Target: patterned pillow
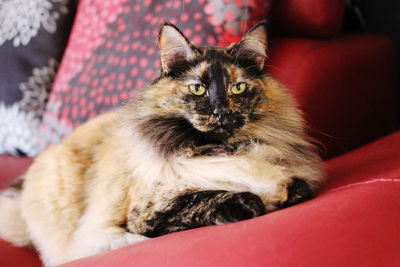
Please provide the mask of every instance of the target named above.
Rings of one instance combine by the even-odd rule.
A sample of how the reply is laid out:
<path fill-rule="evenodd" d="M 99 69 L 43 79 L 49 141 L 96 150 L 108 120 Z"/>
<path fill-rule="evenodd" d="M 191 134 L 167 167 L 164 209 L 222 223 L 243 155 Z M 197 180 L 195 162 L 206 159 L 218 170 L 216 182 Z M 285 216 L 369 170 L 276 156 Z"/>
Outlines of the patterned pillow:
<path fill-rule="evenodd" d="M 64 49 L 66 44 L 73 18 L 75 4 L 69 0 L 52 1 L 48 0 L 9 0 L 0 2 L 0 56 L 1 60 L 0 71 L 0 154 L 28 155 L 32 156 L 38 153 L 38 133 L 48 96 L 51 87 Z"/>
<path fill-rule="evenodd" d="M 210 45 L 226 45 L 234 41 L 238 41 L 244 31 L 266 17 L 271 5 L 269 0 L 169 0 L 165 1 L 149 0 L 116 0 L 112 1 L 92 0 L 81 0 L 70 41 L 67 49 L 50 98 L 42 126 L 42 136 L 46 143 L 57 143 L 79 125 L 89 119 L 118 106 L 130 96 L 135 94 L 136 90 L 143 87 L 158 75 L 160 66 L 158 46 L 157 41 L 160 24 L 165 21 L 176 24 L 190 40 L 197 44 Z"/>

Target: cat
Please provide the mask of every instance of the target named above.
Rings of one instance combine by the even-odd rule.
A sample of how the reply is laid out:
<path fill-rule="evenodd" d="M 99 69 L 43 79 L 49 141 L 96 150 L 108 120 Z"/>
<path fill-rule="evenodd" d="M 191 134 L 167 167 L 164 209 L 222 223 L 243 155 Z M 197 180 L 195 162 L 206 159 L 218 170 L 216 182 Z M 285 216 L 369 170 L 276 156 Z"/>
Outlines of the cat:
<path fill-rule="evenodd" d="M 323 164 L 306 133 L 302 116 L 286 89 L 263 69 L 267 55 L 267 23 L 262 22 L 250 29 L 240 41 L 227 47 L 199 47 L 190 42 L 177 27 L 169 23 L 162 24 L 159 35 L 159 45 L 161 56 L 161 72 L 159 77 L 133 99 L 117 110 L 100 116 L 79 127 L 60 144 L 50 147 L 37 157 L 22 179 L 3 192 L 0 197 L 0 237 L 19 246 L 33 246 L 38 250 L 45 265 L 52 266 L 170 233 L 203 226 L 225 224 L 252 218 L 311 199 L 315 194 L 315 188 L 324 176 Z"/>

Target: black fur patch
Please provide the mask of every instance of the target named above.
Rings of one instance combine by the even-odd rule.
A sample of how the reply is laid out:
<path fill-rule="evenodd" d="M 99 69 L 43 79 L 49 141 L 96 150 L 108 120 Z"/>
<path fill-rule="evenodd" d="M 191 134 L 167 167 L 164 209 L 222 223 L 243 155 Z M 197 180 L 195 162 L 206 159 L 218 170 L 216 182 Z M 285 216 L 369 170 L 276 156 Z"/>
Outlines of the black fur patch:
<path fill-rule="evenodd" d="M 20 176 L 18 179 L 13 182 L 10 186 L 10 188 L 12 188 L 16 190 L 20 191 L 24 188 L 23 187 L 25 180 L 23 176 Z"/>
<path fill-rule="evenodd" d="M 213 61 L 208 67 L 204 75 L 203 79 L 207 77 L 205 85 L 207 86 L 209 93 L 209 100 L 212 107 L 212 111 L 216 109 L 226 109 L 228 105 L 228 101 L 226 89 L 228 84 L 224 81 L 227 81 L 228 75 L 226 71 L 219 62 Z"/>
<path fill-rule="evenodd" d="M 284 208 L 292 206 L 306 201 L 311 199 L 315 197 L 315 194 L 312 188 L 307 182 L 302 179 L 294 177 L 291 183 L 289 183 L 287 188 L 288 194 L 287 201 L 279 205 L 279 208 Z"/>
<path fill-rule="evenodd" d="M 221 151 L 221 153 L 232 153 L 240 147 L 242 148 L 244 144 L 243 142 L 235 144 L 229 144 L 223 141 L 229 136 L 214 132 L 202 132 L 196 129 L 184 118 L 172 118 L 154 117 L 142 122 L 139 126 L 142 133 L 145 137 L 149 138 L 157 150 L 164 155 L 168 155 L 180 150 L 189 149 L 196 150 L 198 155 L 207 155 L 207 151 L 217 151 Z M 251 144 L 247 142 L 246 144 Z"/>
<path fill-rule="evenodd" d="M 196 66 L 196 65 L 200 63 L 199 60 L 192 60 L 190 61 L 182 59 L 183 60 L 176 60 L 175 62 L 171 63 L 171 69 L 165 76 L 173 78 L 179 80 L 185 77 L 187 72 L 192 68 Z"/>
<path fill-rule="evenodd" d="M 252 218 L 266 213 L 265 206 L 259 197 L 249 192 L 237 193 L 222 191 L 213 191 L 201 191 L 186 193 L 173 199 L 166 209 L 155 213 L 154 216 L 146 221 L 148 230 L 141 234 L 150 237 L 155 237 L 174 232 L 210 225 L 230 223 Z"/>
<path fill-rule="evenodd" d="M 127 226 L 127 222 L 126 221 L 122 223 L 119 225 L 119 227 L 124 229 L 125 230 L 129 231 L 128 227 Z"/>
<path fill-rule="evenodd" d="M 171 65 L 171 69 L 169 73 L 163 75 L 177 79 L 184 79 L 188 71 L 192 68 L 204 61 L 209 62 L 218 62 L 224 64 L 230 64 L 235 65 L 240 68 L 244 70 L 246 77 L 255 79 L 263 77 L 265 74 L 264 70 L 260 69 L 258 63 L 251 59 L 233 55 L 231 56 L 222 49 L 211 47 L 204 48 L 199 48 L 201 56 L 195 59 L 191 60 L 183 60 L 185 59 L 178 60 Z"/>

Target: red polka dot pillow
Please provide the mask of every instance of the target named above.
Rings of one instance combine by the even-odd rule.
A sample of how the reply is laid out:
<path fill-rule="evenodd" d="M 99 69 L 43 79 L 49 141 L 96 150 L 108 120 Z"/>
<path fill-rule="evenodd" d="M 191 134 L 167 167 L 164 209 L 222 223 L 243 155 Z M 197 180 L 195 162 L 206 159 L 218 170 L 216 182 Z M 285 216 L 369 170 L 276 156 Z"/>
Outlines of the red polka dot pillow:
<path fill-rule="evenodd" d="M 266 18 L 271 6 L 271 0 L 171 0 L 164 1 L 156 0 L 114 0 L 110 1 L 96 0 L 80 0 L 77 15 L 67 49 L 50 96 L 42 126 L 42 133 L 44 144 L 57 143 L 80 124 L 97 115 L 117 107 L 136 92 L 154 79 L 159 74 L 160 64 L 157 41 L 160 24 L 165 21 L 176 24 L 190 40 L 199 45 L 227 45 L 234 41 L 238 41 L 244 31 L 260 21 Z"/>

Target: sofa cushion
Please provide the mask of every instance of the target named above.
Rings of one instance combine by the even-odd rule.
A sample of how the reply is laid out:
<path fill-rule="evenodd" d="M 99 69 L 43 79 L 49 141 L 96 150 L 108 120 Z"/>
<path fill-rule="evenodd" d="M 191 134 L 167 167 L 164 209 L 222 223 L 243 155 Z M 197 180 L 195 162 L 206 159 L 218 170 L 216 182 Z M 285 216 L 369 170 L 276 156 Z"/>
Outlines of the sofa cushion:
<path fill-rule="evenodd" d="M 280 0 L 275 2 L 270 18 L 272 33 L 279 35 L 301 36 L 308 37 L 331 37 L 339 34 L 342 26 L 344 13 L 345 1 L 341 0 Z"/>
<path fill-rule="evenodd" d="M 0 2 L 0 9 L 0 108 L 0 154 L 26 155 L 33 156 L 37 154 L 39 150 L 38 137 L 40 124 L 45 108 L 50 90 L 60 61 L 67 42 L 75 10 L 75 1 L 70 0 L 60 1 L 37 0 L 26 3 L 14 0 Z"/>
<path fill-rule="evenodd" d="M 63 265 L 68 267 L 99 266 L 262 266 L 398 266 L 400 262 L 399 250 L 400 236 L 398 229 L 400 202 L 399 196 L 400 180 L 392 182 L 360 185 L 326 193 L 316 199 L 300 205 L 253 219 L 229 225 L 208 227 L 169 235 L 99 255 Z"/>
<path fill-rule="evenodd" d="M 396 130 L 396 115 L 398 107 L 397 98 L 397 78 L 395 53 L 392 41 L 384 36 L 365 34 L 354 34 L 352 35 L 345 35 L 327 40 L 322 40 L 303 38 L 275 38 L 271 40 L 270 59 L 268 63 L 268 70 L 277 79 L 288 87 L 289 91 L 293 94 L 305 116 L 311 136 L 320 144 L 320 149 L 325 159 L 333 157 L 372 141 Z"/>
<path fill-rule="evenodd" d="M 16 247 L 7 242 L 0 240 L 0 266 L 7 266 L 12 267 L 16 266 L 21 267 L 39 267 L 43 266 L 41 262 L 37 253 L 33 249 Z"/>
<path fill-rule="evenodd" d="M 28 167 L 32 164 L 33 160 L 32 158 L 24 157 L 18 157 L 6 155 L 0 155 L 0 190 L 1 190 L 5 188 L 13 181 L 25 172 Z"/>
<path fill-rule="evenodd" d="M 266 17 L 272 0 L 256 0 L 248 1 L 248 6 L 244 5 L 245 1 L 225 0 L 199 1 L 139 1 L 135 0 L 97 1 L 82 0 L 80 3 L 70 40 L 47 107 L 41 136 L 49 143 L 58 143 L 62 137 L 67 135 L 76 127 L 87 120 L 99 114 L 116 107 L 157 76 L 160 68 L 159 55 L 157 43 L 159 29 L 162 22 L 167 21 L 177 24 L 186 36 L 196 44 L 225 45 L 240 38 L 243 31 Z M 248 17 L 247 23 L 243 20 Z"/>
<path fill-rule="evenodd" d="M 397 225 L 400 220 L 400 152 L 398 145 L 400 141 L 400 131 L 362 148 L 327 162 L 328 180 L 316 198 L 296 206 L 274 212 L 257 218 L 223 226 L 212 226 L 171 234 L 91 257 L 63 265 L 68 267 L 125 265 L 146 266 L 301 266 L 400 266 L 400 232 Z"/>

